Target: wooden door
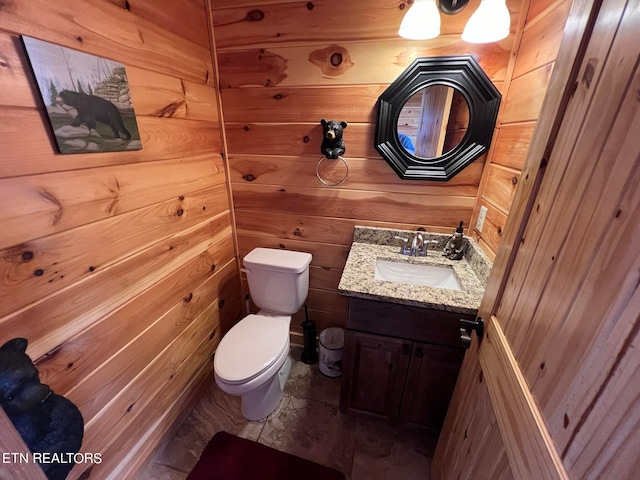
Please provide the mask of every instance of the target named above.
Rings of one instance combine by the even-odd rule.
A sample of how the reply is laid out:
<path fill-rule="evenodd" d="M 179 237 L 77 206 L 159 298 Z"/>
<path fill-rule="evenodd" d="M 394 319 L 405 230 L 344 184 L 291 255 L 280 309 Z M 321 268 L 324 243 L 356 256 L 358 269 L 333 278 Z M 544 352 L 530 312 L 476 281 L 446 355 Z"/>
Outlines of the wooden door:
<path fill-rule="evenodd" d="M 480 310 L 487 323 L 485 336 L 480 344 L 476 338 L 466 356 L 432 464 L 432 479 L 632 479 L 640 469 L 640 348 L 640 170 L 640 1 L 575 1 L 513 207 Z"/>

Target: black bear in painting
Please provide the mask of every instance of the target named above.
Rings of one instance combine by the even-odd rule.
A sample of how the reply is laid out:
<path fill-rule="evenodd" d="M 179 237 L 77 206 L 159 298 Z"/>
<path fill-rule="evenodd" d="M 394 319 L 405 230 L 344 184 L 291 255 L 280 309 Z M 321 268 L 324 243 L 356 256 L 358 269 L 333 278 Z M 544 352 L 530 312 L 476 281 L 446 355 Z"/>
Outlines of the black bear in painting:
<path fill-rule="evenodd" d="M 38 372 L 26 352 L 27 340 L 23 338 L 13 338 L 0 347 L 0 405 L 32 453 L 34 461 L 38 462 L 49 480 L 64 480 L 74 464 L 73 459 L 81 447 L 84 430 L 83 418 L 77 407 L 70 401 L 64 397 L 53 393 L 49 387 L 40 382 Z"/>
<path fill-rule="evenodd" d="M 110 126 L 113 132 L 114 138 L 120 138 L 119 132 L 122 132 L 127 140 L 131 139 L 131 134 L 126 128 L 123 122 L 122 117 L 117 107 L 109 101 L 97 96 L 65 90 L 58 94 L 59 99 L 65 104 L 75 108 L 78 113 L 72 124 L 73 127 L 86 123 L 89 129 L 96 129 L 96 121 Z"/>
<path fill-rule="evenodd" d="M 330 159 L 336 159 L 345 152 L 345 146 L 343 138 L 343 129 L 347 127 L 347 122 L 343 122 L 331 121 L 327 122 L 324 118 L 320 122 L 323 128 L 323 140 L 321 146 L 321 153 Z"/>

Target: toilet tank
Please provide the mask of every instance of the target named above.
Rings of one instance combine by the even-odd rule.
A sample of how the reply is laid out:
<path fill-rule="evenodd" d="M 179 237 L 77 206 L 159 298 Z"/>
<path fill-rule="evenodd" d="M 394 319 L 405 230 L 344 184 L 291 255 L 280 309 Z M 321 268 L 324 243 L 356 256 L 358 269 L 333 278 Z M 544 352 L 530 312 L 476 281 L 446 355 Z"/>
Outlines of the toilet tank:
<path fill-rule="evenodd" d="M 259 308 L 272 313 L 284 315 L 292 315 L 299 310 L 307 298 L 309 282 L 309 265 L 312 259 L 312 255 L 308 253 L 276 249 L 262 248 L 254 248 L 243 260 L 252 300 Z"/>

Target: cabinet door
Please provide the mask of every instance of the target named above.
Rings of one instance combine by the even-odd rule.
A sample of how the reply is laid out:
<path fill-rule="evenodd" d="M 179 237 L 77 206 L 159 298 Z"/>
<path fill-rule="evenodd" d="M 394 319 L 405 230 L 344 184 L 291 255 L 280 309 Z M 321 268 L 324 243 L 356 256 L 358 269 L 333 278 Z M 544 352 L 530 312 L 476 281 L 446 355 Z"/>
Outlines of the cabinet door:
<path fill-rule="evenodd" d="M 398 418 L 412 345 L 410 341 L 368 334 L 347 330 L 345 334 L 345 339 L 343 363 L 343 373 L 341 389 L 341 410 L 345 413 L 364 412 L 396 421 Z"/>
<path fill-rule="evenodd" d="M 414 343 L 400 416 L 401 423 L 417 424 L 437 430 L 441 429 L 464 356 L 464 350 L 421 343 Z"/>

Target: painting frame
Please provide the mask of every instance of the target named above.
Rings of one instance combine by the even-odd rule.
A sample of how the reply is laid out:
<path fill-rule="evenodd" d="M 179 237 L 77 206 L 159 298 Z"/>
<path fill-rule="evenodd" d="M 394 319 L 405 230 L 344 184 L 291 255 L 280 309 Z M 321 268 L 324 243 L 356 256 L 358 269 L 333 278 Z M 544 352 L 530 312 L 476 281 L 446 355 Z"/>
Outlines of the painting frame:
<path fill-rule="evenodd" d="M 57 151 L 61 154 L 94 153 L 142 150 L 142 144 L 125 65 L 117 61 L 66 47 L 21 34 L 21 40 L 33 74 L 51 132 L 55 140 Z"/>

